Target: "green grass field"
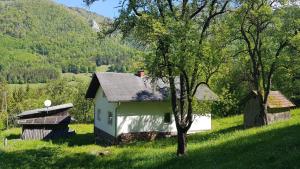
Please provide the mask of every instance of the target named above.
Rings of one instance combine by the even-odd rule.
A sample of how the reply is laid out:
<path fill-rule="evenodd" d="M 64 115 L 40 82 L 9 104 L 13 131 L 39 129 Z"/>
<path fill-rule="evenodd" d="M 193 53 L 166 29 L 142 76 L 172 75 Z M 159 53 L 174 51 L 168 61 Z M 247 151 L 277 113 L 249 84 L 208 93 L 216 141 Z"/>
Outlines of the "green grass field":
<path fill-rule="evenodd" d="M 45 83 L 29 83 L 31 84 L 8 84 L 9 90 L 12 90 L 20 88 L 20 87 L 24 88 L 28 87 L 26 86 L 29 85 L 30 88 L 35 89 L 43 86 L 47 84 Z"/>
<path fill-rule="evenodd" d="M 158 168 L 162 169 L 171 168 L 185 169 L 190 168 L 201 168 L 206 169 L 210 168 L 235 169 L 293 169 L 300 168 L 300 109 L 292 111 L 292 119 L 267 126 L 249 129 L 243 129 L 242 124 L 242 116 L 238 116 L 213 120 L 213 130 L 206 132 L 196 134 L 188 136 L 188 155 L 183 157 L 176 157 L 175 153 L 176 149 L 176 138 L 163 139 L 150 142 L 136 142 L 132 144 L 108 147 L 102 147 L 94 144 L 93 133 L 93 126 L 81 124 L 70 126 L 77 131 L 77 135 L 67 139 L 48 141 L 28 141 L 14 140 L 19 137 L 20 129 L 11 129 L 0 133 L 1 140 L 5 137 L 9 138 L 8 145 L 4 148 L 2 140 L 0 145 L 0 168 L 6 169 L 13 168 L 104 168 L 108 169 L 127 168 L 139 168 L 143 169 Z M 108 151 L 110 154 L 103 156 L 98 154 L 102 151 Z"/>
<path fill-rule="evenodd" d="M 70 82 L 77 80 L 86 81 L 86 82 L 91 80 L 91 78 L 92 74 L 90 73 L 82 73 L 78 74 L 68 73 L 63 73 L 61 78 L 62 78 L 67 81 Z"/>

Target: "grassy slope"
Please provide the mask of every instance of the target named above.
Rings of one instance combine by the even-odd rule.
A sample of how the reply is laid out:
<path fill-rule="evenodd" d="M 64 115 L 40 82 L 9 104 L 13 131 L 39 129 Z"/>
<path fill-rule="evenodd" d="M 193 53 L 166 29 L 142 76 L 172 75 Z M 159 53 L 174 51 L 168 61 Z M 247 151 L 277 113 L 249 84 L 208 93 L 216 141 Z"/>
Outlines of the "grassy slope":
<path fill-rule="evenodd" d="M 299 127 L 300 110 L 294 110 L 292 116 L 292 120 L 281 122 L 266 127 L 254 128 L 245 130 L 241 127 L 242 121 L 242 116 L 238 116 L 227 118 L 213 120 L 213 130 L 189 136 L 188 151 L 188 156 L 179 158 L 175 156 L 176 144 L 175 138 L 166 139 L 150 142 L 139 142 L 128 145 L 108 147 L 106 148 L 99 146 L 93 144 L 92 125 L 71 125 L 79 133 L 72 138 L 64 140 L 48 141 L 9 141 L 9 146 L 3 147 L 2 142 L 0 145 L 0 162 L 5 161 L 5 163 L 0 163 L 0 168 L 148 168 L 222 168 L 226 169 L 243 168 L 300 168 L 300 125 Z M 21 129 L 9 129 L 11 130 L 0 133 L 0 138 L 6 136 L 10 139 L 17 138 Z M 103 157 L 95 155 L 98 151 L 109 150 L 111 154 Z"/>

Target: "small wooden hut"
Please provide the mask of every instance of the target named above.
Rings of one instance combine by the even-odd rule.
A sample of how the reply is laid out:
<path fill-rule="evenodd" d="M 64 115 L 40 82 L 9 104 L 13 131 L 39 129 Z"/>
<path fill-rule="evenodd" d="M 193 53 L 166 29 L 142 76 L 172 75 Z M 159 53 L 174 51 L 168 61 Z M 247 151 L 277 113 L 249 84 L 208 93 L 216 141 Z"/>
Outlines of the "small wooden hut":
<path fill-rule="evenodd" d="M 267 119 L 269 124 L 277 121 L 282 120 L 289 119 L 291 115 L 290 113 L 290 109 L 295 106 L 292 102 L 287 99 L 281 92 L 277 91 L 270 91 L 267 104 L 268 108 L 268 110 Z M 257 117 L 259 116 L 260 110 L 259 104 L 256 91 L 252 91 L 247 98 L 247 101 L 245 105 L 244 112 L 244 127 L 248 128 L 249 127 L 258 126 L 259 121 L 258 123 Z"/>
<path fill-rule="evenodd" d="M 18 124 L 22 125 L 22 132 L 21 139 L 51 139 L 68 136 L 76 133 L 74 131 L 70 131 L 68 125 L 71 121 L 71 117 L 69 113 L 68 112 L 69 109 L 73 107 L 73 103 L 69 103 L 67 104 L 66 104 L 44 108 L 26 111 L 16 116 L 19 118 L 17 122 Z"/>

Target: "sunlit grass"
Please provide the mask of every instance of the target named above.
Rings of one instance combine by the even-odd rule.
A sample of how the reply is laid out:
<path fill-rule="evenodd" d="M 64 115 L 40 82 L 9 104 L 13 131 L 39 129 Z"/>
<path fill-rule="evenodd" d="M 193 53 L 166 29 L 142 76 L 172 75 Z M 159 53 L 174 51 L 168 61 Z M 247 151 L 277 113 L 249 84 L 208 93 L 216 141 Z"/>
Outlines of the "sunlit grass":
<path fill-rule="evenodd" d="M 292 114 L 292 119 L 267 126 L 248 129 L 243 129 L 242 124 L 243 120 L 242 116 L 236 116 L 227 118 L 213 119 L 213 130 L 188 136 L 188 155 L 184 157 L 176 157 L 176 138 L 170 138 L 147 142 L 136 142 L 131 144 L 107 147 L 104 147 L 94 144 L 93 129 L 93 125 L 83 124 L 71 125 L 71 128 L 76 130 L 77 135 L 72 138 L 49 141 L 29 141 L 15 140 L 22 130 L 18 129 L 11 129 L 0 133 L 1 140 L 5 137 L 9 137 L 8 146 L 4 147 L 3 140 L 0 144 L 0 168 L 113 168 L 199 168 L 222 168 L 226 169 L 239 168 L 300 168 L 300 122 L 300 110 L 294 110 Z M 98 152 L 108 151 L 109 155 L 101 156 Z"/>

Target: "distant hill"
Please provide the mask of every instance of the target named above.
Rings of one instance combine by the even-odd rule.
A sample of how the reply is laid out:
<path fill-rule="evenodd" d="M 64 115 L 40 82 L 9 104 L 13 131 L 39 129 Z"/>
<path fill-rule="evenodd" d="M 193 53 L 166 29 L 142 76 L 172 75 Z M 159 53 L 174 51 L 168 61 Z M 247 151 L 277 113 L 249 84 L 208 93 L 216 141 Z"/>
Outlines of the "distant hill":
<path fill-rule="evenodd" d="M 72 7 L 68 7 L 69 9 L 74 11 L 78 13 L 81 16 L 89 20 L 89 19 L 93 19 L 94 20 L 98 23 L 110 22 L 112 20 L 110 19 L 105 17 L 98 14 L 97 13 L 88 11 L 82 8 Z"/>
<path fill-rule="evenodd" d="M 0 6 L 0 80 L 5 80 L 10 83 L 45 82 L 51 79 L 58 78 L 62 72 L 83 73 L 95 71 L 96 67 L 103 64 L 109 64 L 122 65 L 129 58 L 135 55 L 137 51 L 127 43 L 122 42 L 118 36 L 116 35 L 105 40 L 101 40 L 97 39 L 97 29 L 101 29 L 105 22 L 110 21 L 106 18 L 79 8 L 69 8 L 49 0 L 35 1 L 37 0 L 1 0 Z M 127 69 L 122 67 L 121 71 Z"/>

